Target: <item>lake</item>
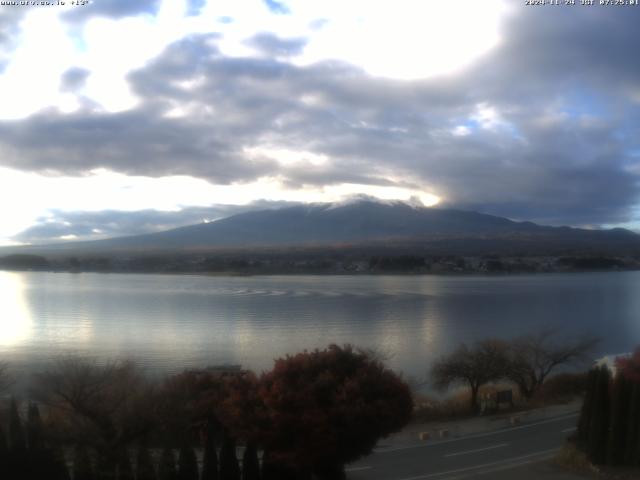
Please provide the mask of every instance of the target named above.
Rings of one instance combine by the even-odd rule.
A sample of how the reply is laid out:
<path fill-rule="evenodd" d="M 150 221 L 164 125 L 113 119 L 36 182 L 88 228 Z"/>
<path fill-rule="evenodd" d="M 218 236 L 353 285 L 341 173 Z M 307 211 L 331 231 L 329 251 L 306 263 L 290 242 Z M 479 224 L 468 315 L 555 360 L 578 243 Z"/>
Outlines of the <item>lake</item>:
<path fill-rule="evenodd" d="M 497 276 L 222 276 L 15 272 L 0 272 L 0 358 L 20 369 L 39 367 L 57 357 L 72 352 L 98 358 L 134 358 L 151 371 L 174 371 L 189 367 L 222 364 L 240 364 L 258 371 L 270 368 L 274 358 L 334 343 L 376 348 L 390 355 L 389 365 L 413 376 L 423 376 L 432 361 L 461 343 L 489 337 L 507 338 L 548 328 L 559 328 L 565 336 L 595 334 L 602 338 L 597 354 L 627 352 L 640 343 L 640 272 L 623 272 Z"/>

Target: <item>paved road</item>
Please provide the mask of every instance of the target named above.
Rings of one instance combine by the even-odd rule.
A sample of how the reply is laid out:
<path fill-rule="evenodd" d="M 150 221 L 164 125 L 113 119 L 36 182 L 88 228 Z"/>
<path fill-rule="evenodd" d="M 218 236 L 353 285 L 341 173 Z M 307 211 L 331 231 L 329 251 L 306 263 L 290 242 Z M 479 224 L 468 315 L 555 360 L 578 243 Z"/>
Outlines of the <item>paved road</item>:
<path fill-rule="evenodd" d="M 517 478 L 524 480 L 522 475 L 513 476 L 518 469 L 526 472 L 526 466 L 551 458 L 570 433 L 575 429 L 577 413 L 482 434 L 430 443 L 426 442 L 410 445 L 381 447 L 368 457 L 348 466 L 348 480 L 443 480 L 473 477 L 484 478 L 502 478 L 497 476 L 490 477 L 488 473 L 514 471 L 503 478 Z M 548 478 L 576 478 L 572 476 L 557 476 Z"/>

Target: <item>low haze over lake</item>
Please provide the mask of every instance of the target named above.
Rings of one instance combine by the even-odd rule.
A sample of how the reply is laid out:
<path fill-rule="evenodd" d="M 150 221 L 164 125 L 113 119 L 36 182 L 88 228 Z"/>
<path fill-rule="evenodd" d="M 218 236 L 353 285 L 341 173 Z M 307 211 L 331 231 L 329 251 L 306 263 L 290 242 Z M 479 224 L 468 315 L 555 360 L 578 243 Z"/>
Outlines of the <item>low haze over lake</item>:
<path fill-rule="evenodd" d="M 432 360 L 460 343 L 487 337 L 510 337 L 547 328 L 559 328 L 567 336 L 594 334 L 602 337 L 597 354 L 628 352 L 640 341 L 640 272 L 490 276 L 279 276 L 233 277 L 219 276 L 45 273 L 39 272 L 16 273 L 0 272 L 0 283 L 4 317 L 0 329 L 0 351 L 3 358 L 19 368 L 31 367 L 71 351 L 103 359 L 124 357 L 136 359 L 153 371 L 175 371 L 187 367 L 226 363 L 242 365 L 259 371 L 270 367 L 274 357 L 335 343 L 377 348 L 392 355 L 390 365 L 416 377 L 424 374 Z"/>

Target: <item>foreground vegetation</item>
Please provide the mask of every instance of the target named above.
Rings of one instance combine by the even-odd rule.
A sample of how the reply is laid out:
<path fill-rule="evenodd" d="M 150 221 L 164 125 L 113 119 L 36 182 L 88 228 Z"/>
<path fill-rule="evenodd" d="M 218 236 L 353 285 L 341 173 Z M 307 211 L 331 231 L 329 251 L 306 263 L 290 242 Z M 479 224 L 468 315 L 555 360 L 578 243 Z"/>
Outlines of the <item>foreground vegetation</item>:
<path fill-rule="evenodd" d="M 606 365 L 595 367 L 589 371 L 586 383 L 586 392 L 576 431 L 561 449 L 555 459 L 556 463 L 565 469 L 583 474 L 589 478 L 596 478 L 606 480 L 637 480 L 640 475 L 640 348 L 630 357 L 617 358 L 613 370 Z"/>
<path fill-rule="evenodd" d="M 2 416 L 7 435 L 0 432 L 0 477 L 10 479 L 130 480 L 163 480 L 344 479 L 344 464 L 371 452 L 378 439 L 402 428 L 411 418 L 412 400 L 409 388 L 403 380 L 365 352 L 333 345 L 326 349 L 302 353 L 277 360 L 273 369 L 259 376 L 247 371 L 210 369 L 183 372 L 156 384 L 144 377 L 133 363 L 123 362 L 101 365 L 78 358 L 65 358 L 35 377 L 28 401 L 11 400 Z"/>
<path fill-rule="evenodd" d="M 592 369 L 589 373 L 587 390 L 576 433 L 573 441 L 578 449 L 585 453 L 588 459 L 595 465 L 626 466 L 640 466 L 640 348 L 629 358 L 621 358 L 617 360 L 614 375 L 606 365 Z"/>
<path fill-rule="evenodd" d="M 558 372 L 568 365 L 584 363 L 596 341 L 592 339 L 562 339 L 552 330 L 508 340 L 485 340 L 460 347 L 433 364 L 430 383 L 442 389 L 455 385 L 467 385 L 466 404 L 452 411 L 450 403 L 431 404 L 420 400 L 414 409 L 412 392 L 405 381 L 383 365 L 384 353 L 331 345 L 327 349 L 301 353 L 276 360 L 273 370 L 260 375 L 238 368 L 212 368 L 185 371 L 156 382 L 149 379 L 131 362 L 100 364 L 76 357 L 64 358 L 33 377 L 27 396 L 20 401 L 7 395 L 0 409 L 0 478 L 16 479 L 131 480 L 162 480 L 345 479 L 344 465 L 370 453 L 379 439 L 403 428 L 412 418 L 420 421 L 481 412 L 489 413 L 499 406 L 498 391 L 508 391 L 512 409 L 514 399 L 528 406 L 587 393 L 576 444 L 591 457 L 600 446 L 593 462 L 623 462 L 627 458 L 638 459 L 640 434 L 637 428 L 640 354 L 620 366 L 625 374 L 612 383 L 602 369 L 589 374 Z M 11 391 L 7 374 L 0 368 L 0 390 Z M 590 418 L 611 411 L 606 421 Z M 633 427 L 621 426 L 627 415 Z"/>
<path fill-rule="evenodd" d="M 433 385 L 440 390 L 445 390 L 452 385 L 462 385 L 468 388 L 469 409 L 475 412 L 480 408 L 479 395 L 480 389 L 490 383 L 505 383 L 511 393 L 511 386 L 516 386 L 520 400 L 528 402 L 539 395 L 550 375 L 557 370 L 572 365 L 590 362 L 590 355 L 598 340 L 591 337 L 575 339 L 561 339 L 555 330 L 547 330 L 532 334 L 524 335 L 511 340 L 489 339 L 479 341 L 471 345 L 462 344 L 454 351 L 435 362 L 430 373 Z M 576 377 L 564 377 L 566 382 L 573 382 Z M 510 392 L 507 398 L 513 398 Z"/>

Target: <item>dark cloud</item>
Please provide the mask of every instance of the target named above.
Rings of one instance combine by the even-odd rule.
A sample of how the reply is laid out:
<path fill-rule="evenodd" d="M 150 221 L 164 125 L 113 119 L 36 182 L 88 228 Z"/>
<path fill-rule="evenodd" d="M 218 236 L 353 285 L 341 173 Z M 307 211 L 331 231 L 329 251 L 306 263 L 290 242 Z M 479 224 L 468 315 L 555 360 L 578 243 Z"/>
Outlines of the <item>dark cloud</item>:
<path fill-rule="evenodd" d="M 82 68 L 77 67 L 73 67 L 64 72 L 61 81 L 61 90 L 74 92 L 82 88 L 85 84 L 87 79 L 91 72 Z"/>
<path fill-rule="evenodd" d="M 46 169 L 51 173 L 75 175 L 93 169 L 103 167 L 126 173 L 153 176 L 180 174 L 190 174 L 209 178 L 222 183 L 261 176 L 275 169 L 273 162 L 265 161 L 253 162 L 243 160 L 240 151 L 225 138 L 223 130 L 208 132 L 199 125 L 197 129 L 183 122 L 160 118 L 157 110 L 150 109 L 113 115 L 80 113 L 72 115 L 54 114 L 44 114 L 32 117 L 26 122 L 7 122 L 0 127 L 0 137 L 13 136 L 11 147 L 2 149 L 4 164 L 16 168 L 36 170 Z"/>
<path fill-rule="evenodd" d="M 78 240 L 91 240 L 141 234 L 153 233 L 183 226 L 196 224 L 208 221 L 212 221 L 239 213 L 259 209 L 279 208 L 295 204 L 285 202 L 280 202 L 259 201 L 246 205 L 218 205 L 211 207 L 186 207 L 178 211 L 143 210 L 130 212 L 122 211 L 109 211 L 89 212 L 83 211 L 69 212 L 53 210 L 48 217 L 39 218 L 36 224 L 14 236 L 13 240 L 24 243 L 37 244 L 44 244 L 65 241 L 62 237 L 73 236 Z"/>
<path fill-rule="evenodd" d="M 4 70 L 9 59 L 9 55 L 18 45 L 20 38 L 20 23 L 27 13 L 36 7 L 28 6 L 16 6 L 12 7 L 6 6 L 0 8 L 0 70 Z"/>
<path fill-rule="evenodd" d="M 246 42 L 249 45 L 255 48 L 265 55 L 276 57 L 289 57 L 301 54 L 307 42 L 307 40 L 303 38 L 283 39 L 274 34 L 264 32 L 255 35 Z"/>
<path fill-rule="evenodd" d="M 268 175 L 279 176 L 288 186 L 325 185 L 345 182 L 414 187 L 427 184 L 450 205 L 553 224 L 609 224 L 628 221 L 638 200 L 640 61 L 633 47 L 640 39 L 640 9 L 583 8 L 521 9 L 504 24 L 502 44 L 459 74 L 411 82 L 371 77 L 358 68 L 339 62 L 324 62 L 302 68 L 271 58 L 227 58 L 215 47 L 216 36 L 192 36 L 171 46 L 156 59 L 128 77 L 141 102 L 135 110 L 115 114 L 97 113 L 90 109 L 67 115 L 47 111 L 20 121 L 0 122 L 0 157 L 4 166 L 78 175 L 99 166 L 126 173 L 158 176 L 182 173 L 218 182 L 250 181 Z M 326 155 L 328 162 L 316 164 L 303 161 L 283 164 L 254 148 L 260 146 Z M 263 33 L 251 41 L 272 57 L 304 47 Z"/>
<path fill-rule="evenodd" d="M 498 82 L 495 87 L 510 85 L 508 93 L 537 92 L 536 83 L 543 82 L 547 88 L 556 93 L 564 92 L 568 94 L 587 87 L 601 89 L 606 93 L 614 93 L 613 90 L 636 83 L 640 72 L 640 59 L 631 52 L 640 39 L 640 32 L 637 28 L 640 12 L 637 8 L 610 9 L 597 7 L 593 8 L 573 8 L 561 9 L 556 12 L 532 11 L 536 9 L 526 9 L 506 24 L 503 32 L 504 44 L 495 54 L 496 60 L 487 63 L 485 68 L 479 68 L 484 76 Z"/>

